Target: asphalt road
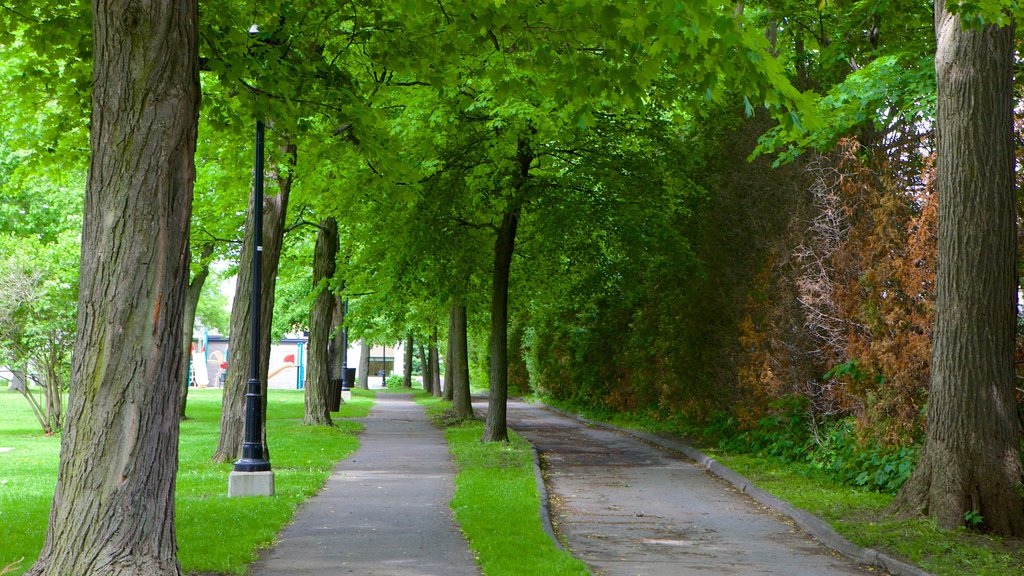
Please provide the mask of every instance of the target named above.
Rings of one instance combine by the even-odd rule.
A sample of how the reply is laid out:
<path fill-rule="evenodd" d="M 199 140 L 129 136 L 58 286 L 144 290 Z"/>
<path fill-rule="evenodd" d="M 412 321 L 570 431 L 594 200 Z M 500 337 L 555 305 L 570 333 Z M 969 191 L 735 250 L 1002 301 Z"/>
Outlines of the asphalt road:
<path fill-rule="evenodd" d="M 537 406 L 519 402 L 509 402 L 508 424 L 539 448 L 551 499 L 554 528 L 572 552 L 600 576 L 767 575 L 789 576 L 878 575 L 878 571 L 859 566 L 813 540 L 789 520 L 765 508 L 687 460 L 624 435 L 586 425 Z"/>

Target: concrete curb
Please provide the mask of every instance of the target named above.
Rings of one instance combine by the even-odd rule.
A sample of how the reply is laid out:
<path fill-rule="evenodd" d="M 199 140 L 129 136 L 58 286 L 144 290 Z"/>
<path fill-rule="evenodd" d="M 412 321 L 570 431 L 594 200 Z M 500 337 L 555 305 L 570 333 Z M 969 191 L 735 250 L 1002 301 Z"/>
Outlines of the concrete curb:
<path fill-rule="evenodd" d="M 874 549 L 857 546 L 836 532 L 827 522 L 776 497 L 759 488 L 749 480 L 680 440 L 664 438 L 650 433 L 622 428 L 605 423 L 593 421 L 573 413 L 538 402 L 540 406 L 557 414 L 574 419 L 586 425 L 630 436 L 663 449 L 681 454 L 712 474 L 727 482 L 762 505 L 793 520 L 798 526 L 824 545 L 860 563 L 885 570 L 893 576 L 933 576 L 931 573 Z"/>
<path fill-rule="evenodd" d="M 544 531 L 547 533 L 558 549 L 565 550 L 562 544 L 557 537 L 554 531 L 551 519 L 550 504 L 550 497 L 542 471 L 539 453 L 537 449 L 531 444 L 534 471 L 540 502 L 539 513 Z"/>

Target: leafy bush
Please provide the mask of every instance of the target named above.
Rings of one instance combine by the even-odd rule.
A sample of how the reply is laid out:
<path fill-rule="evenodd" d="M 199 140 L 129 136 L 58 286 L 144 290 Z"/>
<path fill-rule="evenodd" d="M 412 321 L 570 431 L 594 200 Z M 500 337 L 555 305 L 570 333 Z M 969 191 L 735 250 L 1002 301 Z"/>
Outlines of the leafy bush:
<path fill-rule="evenodd" d="M 716 416 L 704 431 L 705 438 L 716 442 L 721 450 L 731 453 L 745 453 L 773 457 L 785 462 L 805 463 L 844 484 L 886 493 L 895 493 L 909 477 L 917 460 L 917 448 L 910 446 L 885 448 L 877 444 L 861 445 L 854 432 L 855 420 L 851 417 L 832 422 L 820 428 L 817 436 L 812 434 L 805 400 L 798 396 L 791 396 L 773 402 L 770 414 L 760 419 L 752 429 L 742 430 L 733 416 L 723 413 Z"/>
<path fill-rule="evenodd" d="M 806 399 L 801 396 L 792 395 L 773 401 L 769 408 L 769 414 L 761 418 L 753 428 L 746 430 L 736 428 L 737 421 L 731 416 L 719 416 L 705 432 L 717 438 L 720 449 L 731 452 L 751 453 L 772 456 L 788 462 L 803 461 L 807 459 L 813 442 L 807 418 Z"/>
<path fill-rule="evenodd" d="M 910 446 L 886 448 L 876 444 L 863 446 L 858 443 L 854 431 L 855 422 L 851 417 L 837 422 L 830 427 L 822 442 L 811 455 L 811 463 L 816 467 L 826 471 L 838 481 L 848 485 L 853 485 L 887 493 L 895 493 L 909 477 L 913 470 L 918 456 L 916 447 Z"/>
<path fill-rule="evenodd" d="M 392 375 L 386 379 L 386 388 L 391 389 L 399 388 L 403 387 L 404 381 L 404 377 L 397 375 Z"/>

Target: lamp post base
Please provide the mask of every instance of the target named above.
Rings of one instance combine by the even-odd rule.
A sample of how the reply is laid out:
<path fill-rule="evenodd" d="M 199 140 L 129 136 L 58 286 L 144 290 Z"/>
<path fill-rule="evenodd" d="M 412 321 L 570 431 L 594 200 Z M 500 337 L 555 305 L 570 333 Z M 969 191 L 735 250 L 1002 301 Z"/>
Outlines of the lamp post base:
<path fill-rule="evenodd" d="M 274 496 L 274 476 L 273 471 L 245 472 L 233 470 L 229 475 L 228 496 L 233 497 L 264 496 Z"/>

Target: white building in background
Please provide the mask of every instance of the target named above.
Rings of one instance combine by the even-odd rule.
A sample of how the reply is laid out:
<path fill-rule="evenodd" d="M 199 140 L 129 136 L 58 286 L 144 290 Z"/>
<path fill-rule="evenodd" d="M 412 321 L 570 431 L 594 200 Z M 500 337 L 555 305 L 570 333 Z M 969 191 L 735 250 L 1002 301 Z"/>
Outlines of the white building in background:
<path fill-rule="evenodd" d="M 268 372 L 268 387 L 276 389 L 304 389 L 308 362 L 308 337 L 304 334 L 292 334 L 278 342 L 272 342 Z M 193 341 L 191 380 L 193 387 L 223 387 L 230 359 L 229 339 L 218 334 L 205 333 Z M 386 376 L 404 375 L 404 350 L 402 342 L 390 347 L 377 345 L 370 348 L 369 361 L 369 385 L 373 388 L 381 387 L 380 370 L 386 370 Z M 361 341 L 352 342 L 347 354 L 347 367 L 356 369 L 360 367 Z"/>

